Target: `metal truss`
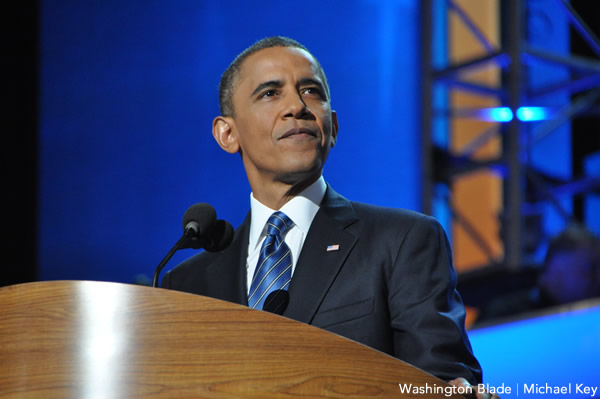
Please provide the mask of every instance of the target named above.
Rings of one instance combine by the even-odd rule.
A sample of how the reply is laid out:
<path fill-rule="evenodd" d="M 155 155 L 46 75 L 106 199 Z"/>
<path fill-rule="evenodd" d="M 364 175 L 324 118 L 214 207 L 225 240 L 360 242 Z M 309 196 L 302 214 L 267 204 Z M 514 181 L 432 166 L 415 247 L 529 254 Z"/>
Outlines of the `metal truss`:
<path fill-rule="evenodd" d="M 523 257 L 523 217 L 534 202 L 543 201 L 551 203 L 566 222 L 574 217 L 561 206 L 560 197 L 589 193 L 600 193 L 600 178 L 589 177 L 568 181 L 558 181 L 537 171 L 528 163 L 526 153 L 571 118 L 587 113 L 598 113 L 600 94 L 600 40 L 567 0 L 556 0 L 573 28 L 577 31 L 593 51 L 594 57 L 566 56 L 535 48 L 528 44 L 526 33 L 525 10 L 528 2 L 524 0 L 501 0 L 501 48 L 495 47 L 480 30 L 477 23 L 453 0 L 443 0 L 445 12 L 454 14 L 476 39 L 483 52 L 481 56 L 439 69 L 434 68 L 434 56 L 433 9 L 435 0 L 423 0 L 421 13 L 422 117 L 422 210 L 431 215 L 435 184 L 442 182 L 449 183 L 474 170 L 492 168 L 503 171 L 503 202 L 504 210 L 501 241 L 504 247 L 504 259 L 495 260 L 485 242 L 479 235 L 477 225 L 469 222 L 454 210 L 451 189 L 446 202 L 454 221 L 462 224 L 467 233 L 488 257 L 489 264 L 501 264 L 514 269 L 521 265 Z M 449 92 L 456 90 L 494 98 L 503 106 L 509 108 L 513 116 L 510 121 L 500 122 L 485 130 L 461 149 L 453 152 L 435 145 L 433 138 L 437 124 L 433 122 L 434 118 L 447 118 L 446 126 L 451 126 L 451 119 L 469 112 L 477 116 L 477 110 L 434 109 L 434 89 L 441 86 Z M 552 118 L 540 123 L 524 137 L 526 126 L 516 115 L 522 105 L 529 105 L 539 98 L 552 93 L 565 93 L 571 96 L 571 101 L 555 112 Z M 541 87 L 532 88 L 527 80 L 526 67 L 539 62 L 567 69 L 571 78 Z M 481 69 L 492 64 L 501 69 L 501 87 L 492 87 L 465 79 L 466 73 Z M 474 152 L 494 137 L 501 137 L 501 155 L 494 159 L 483 160 L 473 158 Z"/>

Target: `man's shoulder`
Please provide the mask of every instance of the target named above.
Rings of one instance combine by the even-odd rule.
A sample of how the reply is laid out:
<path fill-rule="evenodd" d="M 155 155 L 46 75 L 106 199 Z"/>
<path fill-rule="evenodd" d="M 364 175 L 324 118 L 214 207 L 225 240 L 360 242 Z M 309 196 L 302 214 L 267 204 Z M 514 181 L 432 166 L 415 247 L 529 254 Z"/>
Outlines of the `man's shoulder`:
<path fill-rule="evenodd" d="M 432 217 L 416 211 L 402 208 L 395 208 L 371 204 L 358 201 L 352 201 L 341 195 L 328 186 L 328 191 L 324 202 L 325 208 L 337 209 L 341 208 L 352 209 L 345 215 L 353 214 L 357 220 L 367 224 L 377 224 L 381 226 L 396 225 L 400 224 L 406 226 L 411 226 L 416 224 L 436 226 L 440 224 Z"/>
<path fill-rule="evenodd" d="M 431 219 L 431 217 L 419 212 L 413 210 L 402 208 L 396 208 L 377 205 L 355 201 L 349 201 L 359 216 L 364 215 L 374 216 L 381 215 L 385 217 L 402 218 L 409 220 L 427 219 Z"/>
<path fill-rule="evenodd" d="M 193 281 L 206 272 L 207 268 L 218 259 L 218 253 L 214 253 L 206 251 L 202 251 L 186 259 L 167 272 L 163 280 L 163 287 L 166 283 L 167 286 L 172 285 L 178 287 L 182 285 L 186 285 L 188 281 Z M 180 290 L 187 291 L 184 288 Z"/>
<path fill-rule="evenodd" d="M 220 252 L 214 253 L 216 252 L 211 252 L 203 250 L 196 254 L 189 257 L 177 265 L 177 269 L 182 269 L 195 268 L 201 265 L 207 266 L 217 260 L 219 256 Z"/>
<path fill-rule="evenodd" d="M 359 220 L 373 225 L 377 225 L 381 227 L 388 226 L 404 226 L 409 229 L 416 225 L 421 226 L 428 226 L 437 229 L 439 223 L 435 218 L 416 211 L 402 208 L 395 208 L 376 205 L 361 202 L 351 201 L 350 202 Z"/>

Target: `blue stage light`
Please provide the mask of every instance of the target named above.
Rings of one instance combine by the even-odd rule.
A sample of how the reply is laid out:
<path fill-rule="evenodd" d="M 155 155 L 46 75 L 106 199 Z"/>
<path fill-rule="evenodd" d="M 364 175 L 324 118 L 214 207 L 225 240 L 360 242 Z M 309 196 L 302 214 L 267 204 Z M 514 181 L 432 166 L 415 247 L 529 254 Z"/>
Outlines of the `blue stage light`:
<path fill-rule="evenodd" d="M 549 119 L 550 113 L 548 108 L 542 107 L 518 107 L 516 114 L 518 119 L 525 122 L 532 121 L 539 121 Z"/>
<path fill-rule="evenodd" d="M 482 119 L 490 121 L 501 122 L 510 122 L 513 118 L 513 114 L 512 110 L 508 107 L 497 107 L 491 108 L 482 109 L 480 115 Z"/>
<path fill-rule="evenodd" d="M 497 122 L 511 122 L 514 116 L 512 110 L 508 107 L 496 107 L 492 108 L 485 108 L 477 110 L 472 114 L 482 120 Z M 549 119 L 551 115 L 550 109 L 546 107 L 536 107 L 527 106 L 523 107 L 519 107 L 516 112 L 516 117 L 521 121 L 526 122 L 539 121 Z"/>

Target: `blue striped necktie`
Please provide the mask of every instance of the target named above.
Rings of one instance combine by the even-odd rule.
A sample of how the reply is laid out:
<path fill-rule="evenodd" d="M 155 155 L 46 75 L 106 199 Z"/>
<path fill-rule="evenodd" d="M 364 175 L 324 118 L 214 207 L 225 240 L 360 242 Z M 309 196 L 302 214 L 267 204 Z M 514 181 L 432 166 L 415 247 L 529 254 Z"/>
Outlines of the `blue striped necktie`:
<path fill-rule="evenodd" d="M 287 290 L 289 284 L 291 280 L 292 259 L 290 250 L 288 246 L 284 241 L 285 232 L 294 224 L 283 212 L 277 211 L 271 215 L 267 222 L 267 235 L 262 245 L 258 262 L 251 285 L 248 300 L 249 307 L 257 309 L 263 309 L 264 302 L 268 294 L 276 290 Z"/>

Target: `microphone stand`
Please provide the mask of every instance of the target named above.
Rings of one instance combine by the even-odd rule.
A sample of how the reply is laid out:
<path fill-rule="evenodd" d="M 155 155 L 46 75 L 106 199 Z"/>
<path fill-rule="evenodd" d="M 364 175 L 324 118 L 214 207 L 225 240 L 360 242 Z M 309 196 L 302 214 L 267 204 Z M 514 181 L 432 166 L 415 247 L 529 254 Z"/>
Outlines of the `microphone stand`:
<path fill-rule="evenodd" d="M 158 286 L 158 281 L 160 273 L 167 263 L 173 256 L 177 250 L 181 249 L 186 243 L 188 239 L 187 235 L 185 233 L 171 249 L 168 253 L 159 264 L 156 268 L 154 274 L 153 278 L 152 287 L 157 288 Z"/>

